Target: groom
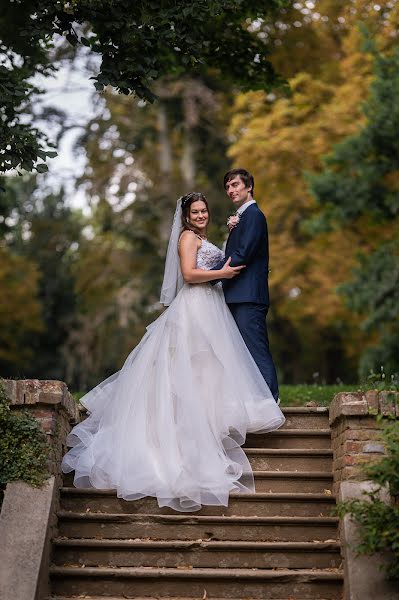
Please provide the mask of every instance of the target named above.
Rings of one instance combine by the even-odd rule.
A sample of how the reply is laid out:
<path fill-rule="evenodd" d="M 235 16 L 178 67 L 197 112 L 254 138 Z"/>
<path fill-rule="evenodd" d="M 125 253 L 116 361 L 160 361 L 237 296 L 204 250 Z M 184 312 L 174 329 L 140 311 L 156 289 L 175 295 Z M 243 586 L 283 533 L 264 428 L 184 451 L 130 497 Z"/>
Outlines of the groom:
<path fill-rule="evenodd" d="M 228 171 L 224 177 L 224 187 L 236 209 L 236 216 L 231 218 L 231 223 L 237 223 L 231 230 L 227 241 L 225 253 L 226 258 L 231 257 L 231 266 L 247 265 L 236 278 L 222 280 L 223 288 L 226 301 L 239 329 L 244 341 L 270 389 L 274 399 L 278 401 L 279 394 L 276 370 L 270 352 L 266 321 L 266 316 L 269 308 L 268 267 L 269 258 L 268 245 L 268 233 L 266 219 L 253 198 L 254 184 L 253 176 L 246 170 L 240 168 Z M 219 269 L 220 265 L 213 268 Z"/>

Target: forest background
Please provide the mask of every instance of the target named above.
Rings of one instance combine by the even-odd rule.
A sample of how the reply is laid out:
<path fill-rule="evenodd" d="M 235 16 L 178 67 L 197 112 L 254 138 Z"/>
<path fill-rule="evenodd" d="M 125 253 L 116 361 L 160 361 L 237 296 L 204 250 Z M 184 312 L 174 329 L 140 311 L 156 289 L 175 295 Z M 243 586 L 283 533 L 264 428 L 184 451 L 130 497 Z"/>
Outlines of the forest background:
<path fill-rule="evenodd" d="M 283 3 L 279 11 L 243 21 L 242 26 L 264 43 L 275 70 L 289 82 L 290 93 L 283 87 L 243 92 L 238 85 L 228 85 L 213 65 L 197 74 L 189 72 L 155 78 L 154 91 L 158 98 L 154 103 L 120 93 L 108 85 L 100 95 L 93 86 L 93 118 L 78 128 L 73 152 L 85 161 L 85 170 L 73 183 L 85 200 L 86 211 L 74 207 L 63 186 L 46 173 L 10 170 L 1 179 L 0 212 L 0 374 L 4 377 L 28 377 L 65 380 L 72 389 L 84 391 L 117 370 L 145 332 L 145 327 L 163 311 L 158 301 L 169 229 L 177 197 L 191 190 L 204 192 L 212 206 L 211 240 L 221 245 L 226 236 L 226 217 L 233 211 L 222 185 L 224 171 L 242 165 L 255 176 L 255 196 L 269 223 L 271 308 L 269 314 L 270 342 L 281 382 L 287 383 L 338 382 L 355 383 L 382 366 L 388 377 L 399 372 L 399 241 L 398 222 L 399 196 L 399 2 L 313 0 Z M 40 94 L 23 108 L 28 118 L 53 125 L 55 146 L 77 125 L 68 121 L 59 109 L 40 104 Z M 73 70 L 84 63 L 85 72 L 95 74 L 88 48 L 63 41 L 51 49 L 53 65 L 69 64 Z"/>

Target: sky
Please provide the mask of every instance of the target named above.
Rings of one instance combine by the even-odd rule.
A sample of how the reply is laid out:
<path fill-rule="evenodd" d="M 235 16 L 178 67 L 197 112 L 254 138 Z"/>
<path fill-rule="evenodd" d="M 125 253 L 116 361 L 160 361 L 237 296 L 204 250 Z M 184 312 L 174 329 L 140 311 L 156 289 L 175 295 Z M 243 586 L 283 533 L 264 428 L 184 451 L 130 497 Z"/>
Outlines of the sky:
<path fill-rule="evenodd" d="M 39 177 L 44 185 L 57 188 L 64 184 L 67 194 L 68 202 L 71 206 L 88 211 L 87 201 L 83 190 L 76 190 L 74 185 L 75 179 L 81 175 L 86 165 L 85 155 L 73 149 L 74 142 L 82 131 L 84 125 L 95 116 L 96 110 L 93 105 L 93 95 L 97 93 L 90 78 L 93 72 L 87 68 L 86 63 L 83 57 L 77 57 L 73 62 L 64 60 L 53 78 L 36 76 L 34 82 L 40 88 L 44 90 L 44 94 L 39 96 L 38 101 L 42 107 L 52 106 L 65 112 L 66 117 L 63 122 L 69 129 L 62 137 L 57 149 L 58 157 L 46 160 L 50 172 Z M 59 130 L 59 126 L 43 120 L 37 122 L 37 126 L 44 131 L 51 141 L 55 142 L 55 137 Z M 96 68 L 93 64 L 97 57 L 91 61 L 91 68 Z"/>

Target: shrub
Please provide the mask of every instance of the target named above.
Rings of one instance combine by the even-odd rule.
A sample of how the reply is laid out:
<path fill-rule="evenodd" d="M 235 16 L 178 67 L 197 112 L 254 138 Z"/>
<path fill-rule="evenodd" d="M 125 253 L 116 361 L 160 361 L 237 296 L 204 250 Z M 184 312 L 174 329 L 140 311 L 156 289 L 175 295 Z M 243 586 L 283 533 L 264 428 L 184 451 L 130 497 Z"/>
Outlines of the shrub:
<path fill-rule="evenodd" d="M 399 579 L 399 506 L 398 502 L 399 496 L 399 420 L 394 420 L 384 425 L 381 437 L 385 443 L 387 454 L 381 460 L 366 467 L 365 472 L 367 477 L 378 484 L 373 492 L 364 493 L 367 498 L 338 503 L 336 512 L 341 518 L 348 513 L 359 526 L 360 543 L 355 548 L 359 554 L 372 554 L 380 552 L 388 552 L 392 559 L 387 568 L 388 577 Z M 395 501 L 391 504 L 386 504 L 378 497 L 382 486 L 387 486 Z"/>

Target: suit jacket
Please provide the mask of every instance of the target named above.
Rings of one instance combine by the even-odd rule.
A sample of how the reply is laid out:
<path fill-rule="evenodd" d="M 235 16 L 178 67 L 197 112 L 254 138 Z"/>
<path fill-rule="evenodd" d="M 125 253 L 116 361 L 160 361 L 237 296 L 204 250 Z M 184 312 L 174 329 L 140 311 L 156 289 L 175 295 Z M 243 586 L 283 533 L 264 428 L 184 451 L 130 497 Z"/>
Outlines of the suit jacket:
<path fill-rule="evenodd" d="M 231 231 L 226 245 L 225 258 L 231 257 L 231 266 L 247 265 L 239 275 L 231 279 L 222 280 L 225 298 L 227 303 L 241 303 L 248 302 L 269 305 L 268 273 L 269 267 L 268 232 L 266 218 L 256 204 L 251 204 L 243 213 L 237 226 Z M 220 269 L 224 263 L 220 262 L 214 269 Z"/>

